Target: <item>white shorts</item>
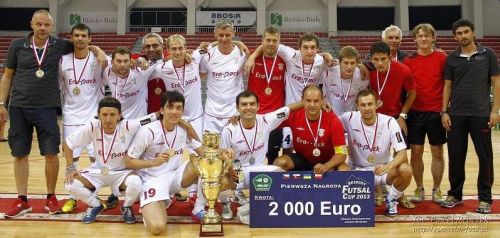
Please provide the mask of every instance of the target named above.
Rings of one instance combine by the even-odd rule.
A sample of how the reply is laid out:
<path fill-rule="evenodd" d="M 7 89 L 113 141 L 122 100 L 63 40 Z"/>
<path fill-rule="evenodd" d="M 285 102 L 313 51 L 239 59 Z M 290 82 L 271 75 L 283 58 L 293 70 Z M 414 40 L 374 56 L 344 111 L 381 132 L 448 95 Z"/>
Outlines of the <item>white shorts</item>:
<path fill-rule="evenodd" d="M 81 171 L 81 176 L 88 180 L 96 189 L 96 194 L 101 188 L 106 187 L 110 187 L 113 194 L 117 195 L 122 193 L 119 188 L 127 176 L 133 172 L 132 170 L 113 171 L 109 171 L 109 174 L 105 176 L 100 173 L 100 170 L 94 169 L 89 169 Z"/>
<path fill-rule="evenodd" d="M 236 188 L 236 190 L 248 189 L 250 186 L 250 172 L 285 172 L 281 168 L 273 165 L 255 165 L 251 166 L 241 167 L 244 175 L 244 181 L 239 183 Z"/>
<path fill-rule="evenodd" d="M 63 140 L 69 136 L 70 135 L 76 132 L 81 127 L 85 125 L 63 125 Z M 94 149 L 92 143 L 91 143 L 86 147 L 89 157 L 94 157 Z M 77 158 L 80 157 L 82 150 L 82 148 L 74 148 L 73 151 L 73 158 Z"/>
<path fill-rule="evenodd" d="M 203 128 L 204 132 L 208 131 L 209 132 L 213 132 L 221 134 L 223 129 L 228 123 L 229 118 L 219 118 L 211 116 L 205 113 L 203 117 Z"/>
<path fill-rule="evenodd" d="M 387 173 L 386 173 L 382 175 L 375 175 L 374 173 L 374 178 L 375 186 L 379 186 L 387 185 Z M 357 167 L 353 169 L 356 171 L 374 171 L 375 169 L 375 167 Z"/>
<path fill-rule="evenodd" d="M 285 149 L 289 149 L 293 148 L 293 138 L 292 131 L 290 127 L 283 127 L 282 130 L 282 136 L 283 134 L 282 141 L 282 148 Z"/>
<path fill-rule="evenodd" d="M 166 174 L 161 175 L 156 177 L 152 177 L 148 178 L 146 182 L 143 183 L 142 188 L 141 194 L 139 195 L 140 199 L 140 206 L 141 208 L 150 203 L 158 201 L 165 201 L 167 206 L 171 203 L 170 196 L 180 192 L 182 188 L 181 185 L 183 174 L 186 166 L 189 161 L 185 161 L 177 169 Z"/>
<path fill-rule="evenodd" d="M 195 130 L 197 134 L 201 141 L 203 134 L 203 126 L 204 126 L 203 122 L 204 116 L 202 115 L 195 119 L 190 121 L 188 121 L 194 129 Z"/>

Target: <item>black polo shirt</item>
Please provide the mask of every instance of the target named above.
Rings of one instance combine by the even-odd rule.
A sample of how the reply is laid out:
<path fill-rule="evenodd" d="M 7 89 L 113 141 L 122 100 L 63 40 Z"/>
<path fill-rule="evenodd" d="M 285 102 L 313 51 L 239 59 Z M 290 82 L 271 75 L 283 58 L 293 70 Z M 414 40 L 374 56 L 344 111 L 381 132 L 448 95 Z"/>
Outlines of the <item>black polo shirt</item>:
<path fill-rule="evenodd" d="M 33 34 L 32 32 L 26 37 L 14 40 L 10 45 L 5 65 L 8 68 L 15 70 L 12 82 L 12 87 L 10 95 L 10 105 L 18 107 L 29 108 L 60 107 L 60 95 L 58 77 L 58 69 L 61 56 L 69 53 L 73 51 L 73 45 L 70 41 L 57 38 L 50 36 L 45 55 L 41 68 L 44 72 L 44 78 L 37 78 L 35 74 L 39 67 L 32 48 L 30 39 Z"/>
<path fill-rule="evenodd" d="M 495 53 L 489 48 L 481 46 L 479 43 L 476 43 L 476 53 L 469 57 L 461 56 L 461 48 L 459 47 L 447 57 L 444 78 L 452 81 L 449 114 L 459 116 L 466 116 L 489 117 L 491 109 L 490 101 L 491 77 L 500 73 Z"/>

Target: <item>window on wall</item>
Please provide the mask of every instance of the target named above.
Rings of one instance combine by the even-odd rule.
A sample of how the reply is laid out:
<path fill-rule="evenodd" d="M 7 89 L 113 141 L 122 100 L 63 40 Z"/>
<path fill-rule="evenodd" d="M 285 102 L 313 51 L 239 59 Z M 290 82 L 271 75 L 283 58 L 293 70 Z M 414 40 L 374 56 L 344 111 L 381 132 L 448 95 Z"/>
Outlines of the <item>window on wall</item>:
<path fill-rule="evenodd" d="M 394 24 L 394 7 L 340 7 L 337 11 L 338 17 L 337 15 L 338 30 L 345 31 L 350 30 L 369 31 L 378 30 L 382 30 L 386 28 L 389 24 Z"/>
<path fill-rule="evenodd" d="M 411 30 L 417 25 L 421 23 L 431 23 L 436 30 L 450 30 L 453 22 L 461 18 L 461 6 L 417 6 L 419 7 L 413 6 L 415 7 L 409 7 L 409 25 Z"/>
<path fill-rule="evenodd" d="M 133 26 L 186 26 L 187 9 L 157 8 L 135 8 L 130 11 L 130 25 Z"/>
<path fill-rule="evenodd" d="M 41 9 L 39 8 L 0 8 L 0 22 L 2 23 L 1 30 L 14 31 L 28 31 L 32 30 L 30 26 L 30 22 L 33 14 L 36 11 Z M 49 9 L 44 9 L 47 10 Z"/>

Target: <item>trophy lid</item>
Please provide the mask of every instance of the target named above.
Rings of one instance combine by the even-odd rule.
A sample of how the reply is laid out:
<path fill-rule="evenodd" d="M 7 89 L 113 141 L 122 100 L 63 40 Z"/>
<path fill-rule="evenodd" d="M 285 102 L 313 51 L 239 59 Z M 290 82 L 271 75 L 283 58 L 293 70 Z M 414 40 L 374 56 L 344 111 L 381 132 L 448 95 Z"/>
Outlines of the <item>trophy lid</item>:
<path fill-rule="evenodd" d="M 220 134 L 211 132 L 205 132 L 203 135 L 203 145 L 209 148 L 216 149 L 220 148 L 219 147 L 220 141 Z"/>

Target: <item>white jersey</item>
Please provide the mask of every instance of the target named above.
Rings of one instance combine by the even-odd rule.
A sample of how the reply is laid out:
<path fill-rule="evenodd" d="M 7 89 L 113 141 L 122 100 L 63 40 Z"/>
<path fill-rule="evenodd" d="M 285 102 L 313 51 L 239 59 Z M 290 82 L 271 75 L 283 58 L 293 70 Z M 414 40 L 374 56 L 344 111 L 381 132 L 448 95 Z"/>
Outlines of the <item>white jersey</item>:
<path fill-rule="evenodd" d="M 255 127 L 248 129 L 244 128 L 239 122 L 235 125 L 229 124 L 223 128 L 221 138 L 221 148 L 226 149 L 231 148 L 235 153 L 235 158 L 240 160 L 242 167 L 265 165 L 266 155 L 268 147 L 269 136 L 270 132 L 278 127 L 281 123 L 287 119 L 290 113 L 290 109 L 287 107 L 283 107 L 275 111 L 261 115 L 256 115 Z"/>
<path fill-rule="evenodd" d="M 124 159 L 131 143 L 136 133 L 141 126 L 141 124 L 145 124 L 156 120 L 156 115 L 153 113 L 139 119 L 129 120 L 123 120 L 119 122 L 113 134 L 106 134 L 102 129 L 100 120 L 94 119 L 88 122 L 76 132 L 66 138 L 66 143 L 70 149 L 82 148 L 91 143 L 94 147 L 96 161 L 88 169 L 99 169 L 106 167 L 111 171 L 117 171 L 128 170 L 125 166 Z"/>
<path fill-rule="evenodd" d="M 175 149 L 175 155 L 165 163 L 159 166 L 141 169 L 138 172 L 144 182 L 152 178 L 168 173 L 177 169 L 181 164 L 185 146 L 191 149 L 195 149 L 201 146 L 201 143 L 195 140 L 188 140 L 187 133 L 185 129 L 178 125 L 177 125 L 173 131 L 164 130 L 161 121 L 156 121 L 140 128 L 133 141 L 128 152 L 128 156 L 134 159 L 152 160 L 161 154 L 166 153 L 169 148 Z"/>
<path fill-rule="evenodd" d="M 111 96 L 119 100 L 121 105 L 122 116 L 127 119 L 135 119 L 147 115 L 147 104 L 148 90 L 147 86 L 148 80 L 154 71 L 154 67 L 150 67 L 144 71 L 139 68 L 130 71 L 127 78 L 121 78 L 112 71 L 112 67 L 108 66 L 104 71 L 102 75 L 104 83 L 107 83 L 111 92 Z"/>
<path fill-rule="evenodd" d="M 243 68 L 245 61 L 246 55 L 240 53 L 239 47 L 234 47 L 233 51 L 229 54 L 222 54 L 217 47 L 215 47 L 208 50 L 208 51 L 202 58 L 200 64 L 200 73 L 207 73 L 207 96 L 205 108 L 205 113 L 211 116 L 219 118 L 228 118 L 237 114 L 235 99 L 238 94 L 242 92 L 244 87 L 243 82 Z"/>
<path fill-rule="evenodd" d="M 314 61 L 312 65 L 303 64 L 302 59 L 301 52 L 290 47 L 280 44 L 278 48 L 277 54 L 283 59 L 286 64 L 285 83 L 285 90 L 286 96 L 285 103 L 286 105 L 300 101 L 302 96 L 302 92 L 305 87 L 312 84 L 319 85 L 319 79 L 322 72 L 324 68 L 324 59 L 320 55 L 316 55 Z"/>
<path fill-rule="evenodd" d="M 327 102 L 333 107 L 334 111 L 337 115 L 341 115 L 345 112 L 353 111 L 356 109 L 355 104 L 355 100 L 357 95 L 360 90 L 366 89 L 369 83 L 369 80 L 362 80 L 362 76 L 359 68 L 356 68 L 351 79 L 342 79 L 340 72 L 340 66 L 336 66 L 330 67 L 321 74 L 320 80 L 323 85 L 323 91 L 325 95 Z"/>
<path fill-rule="evenodd" d="M 92 118 L 97 115 L 98 101 L 104 97 L 104 92 L 102 91 L 101 74 L 102 70 L 94 54 L 89 52 L 87 57 L 83 59 L 78 59 L 74 58 L 72 53 L 62 56 L 59 66 L 59 81 L 61 93 L 63 124 L 72 126 L 77 125 L 83 125 L 89 121 Z"/>
<path fill-rule="evenodd" d="M 168 91 L 176 91 L 180 93 L 184 96 L 185 100 L 184 118 L 188 121 L 195 120 L 203 115 L 203 108 L 201 94 L 202 96 L 201 87 L 201 82 L 199 74 L 199 65 L 196 60 L 180 68 L 175 68 L 171 59 L 169 61 L 155 65 L 156 69 L 153 77 L 162 79 Z"/>
<path fill-rule="evenodd" d="M 377 113 L 377 122 L 370 126 L 365 125 L 362 121 L 360 111 L 354 112 L 345 112 L 340 118 L 347 133 L 349 148 L 349 154 L 352 162 L 353 168 L 363 167 L 372 167 L 385 164 L 393 160 L 391 147 L 397 152 L 406 149 L 406 145 L 403 138 L 399 125 L 394 118 L 383 114 Z M 369 157 L 370 155 L 374 156 L 373 161 L 369 161 Z"/>

